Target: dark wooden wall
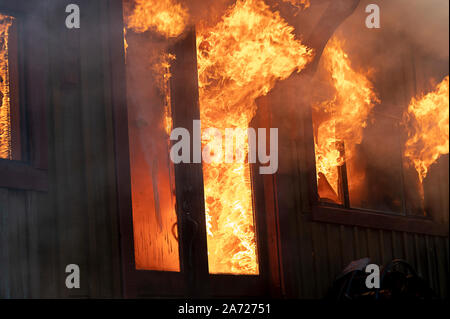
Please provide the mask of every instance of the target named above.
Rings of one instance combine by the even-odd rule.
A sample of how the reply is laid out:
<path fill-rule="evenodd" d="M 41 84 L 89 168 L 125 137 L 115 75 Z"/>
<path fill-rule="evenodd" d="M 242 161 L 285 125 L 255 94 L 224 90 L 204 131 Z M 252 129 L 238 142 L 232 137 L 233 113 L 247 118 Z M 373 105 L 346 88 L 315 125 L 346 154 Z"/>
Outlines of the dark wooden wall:
<path fill-rule="evenodd" d="M 36 25 L 35 32 L 46 35 L 49 54 L 49 66 L 48 79 L 37 78 L 33 81 L 48 81 L 48 88 L 46 106 L 47 127 L 49 139 L 48 155 L 48 192 L 27 191 L 10 189 L 0 189 L 0 298 L 97 297 L 117 297 L 121 295 L 119 244 L 116 202 L 113 120 L 110 83 L 110 67 L 108 43 L 108 0 L 94 1 L 77 1 L 81 8 L 81 28 L 69 30 L 65 26 L 65 7 L 72 1 L 41 1 L 43 16 L 40 25 Z M 69 264 L 79 264 L 81 272 L 81 288 L 69 290 L 65 286 L 65 267 Z"/>

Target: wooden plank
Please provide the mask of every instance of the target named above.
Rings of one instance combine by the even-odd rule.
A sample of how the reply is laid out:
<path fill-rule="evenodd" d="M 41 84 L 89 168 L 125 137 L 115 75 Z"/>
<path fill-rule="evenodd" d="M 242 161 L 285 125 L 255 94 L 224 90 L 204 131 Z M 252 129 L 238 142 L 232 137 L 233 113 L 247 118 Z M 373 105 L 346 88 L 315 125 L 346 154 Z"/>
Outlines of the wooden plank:
<path fill-rule="evenodd" d="M 284 286 L 282 280 L 280 265 L 281 255 L 280 257 L 279 228 L 279 224 L 277 212 L 278 210 L 276 200 L 276 186 L 274 176 L 262 175 L 255 173 L 253 180 L 255 184 L 253 188 L 255 199 L 255 206 L 256 212 L 260 212 L 256 216 L 256 222 L 258 231 L 257 235 L 258 239 L 259 254 L 258 256 L 260 267 L 260 273 L 267 282 L 270 292 L 270 296 L 274 298 L 278 298 L 282 296 Z M 255 171 L 259 168 L 255 166 Z"/>
<path fill-rule="evenodd" d="M 339 226 L 331 224 L 327 224 L 326 229 L 327 237 L 326 235 L 328 254 L 328 282 L 330 286 L 336 277 L 340 274 L 343 269 L 345 265 L 343 263 L 342 259 L 342 255 L 341 244 L 342 240 L 340 236 L 340 230 Z"/>
<path fill-rule="evenodd" d="M 414 234 L 414 238 L 415 250 L 417 261 L 417 269 L 419 273 L 420 276 L 429 284 L 431 284 L 430 280 L 428 276 L 427 258 L 427 254 L 425 246 L 424 236 L 422 235 Z"/>
<path fill-rule="evenodd" d="M 435 257 L 434 243 L 432 239 L 431 240 L 429 236 L 425 236 L 425 243 L 427 259 L 428 271 L 428 277 L 430 281 L 430 284 L 433 289 L 437 294 L 439 290 L 439 286 L 437 278 L 436 255 Z"/>
<path fill-rule="evenodd" d="M 279 139 L 278 152 L 285 155 L 279 157 L 279 166 L 276 174 L 277 192 L 278 215 L 280 231 L 279 242 L 280 240 L 280 249 L 282 258 L 281 262 L 281 266 L 283 273 L 284 289 L 285 297 L 290 298 L 294 298 L 298 295 L 300 288 L 300 270 L 301 256 L 298 255 L 298 245 L 297 241 L 291 239 L 299 237 L 298 212 L 299 203 L 295 201 L 298 197 L 292 185 L 297 182 L 293 179 L 292 170 L 297 166 L 294 164 L 295 158 L 295 147 L 293 141 L 288 138 L 282 138 L 290 136 L 289 130 L 281 124 L 280 117 L 274 116 L 273 126 L 279 128 Z"/>
<path fill-rule="evenodd" d="M 403 233 L 393 231 L 392 233 L 391 231 L 392 237 L 392 244 L 393 254 L 393 258 L 400 258 L 404 259 L 406 254 L 405 255 L 404 246 L 405 246 L 404 241 L 402 234 Z"/>
<path fill-rule="evenodd" d="M 10 267 L 9 263 L 10 247 L 8 237 L 9 239 L 9 226 L 10 222 L 9 218 L 8 195 L 8 190 L 6 189 L 0 188 L 0 299 L 11 298 L 10 289 Z"/>
<path fill-rule="evenodd" d="M 29 298 L 37 298 L 40 296 L 39 291 L 40 279 L 40 275 L 41 271 L 39 262 L 40 258 L 39 253 L 39 218 L 44 217 L 38 215 L 38 210 L 39 204 L 36 199 L 38 195 L 34 192 L 26 192 L 26 222 L 28 230 L 27 244 L 28 248 L 28 270 L 29 274 L 28 278 L 29 286 Z"/>
<path fill-rule="evenodd" d="M 250 166 L 252 170 L 251 174 L 253 183 L 253 188 L 254 204 L 256 215 L 256 219 L 258 244 L 258 258 L 260 266 L 260 274 L 268 284 L 271 298 L 279 298 L 285 294 L 285 286 L 280 265 L 280 261 L 282 261 L 281 251 L 281 247 L 279 239 L 280 233 L 280 226 L 278 213 L 279 209 L 277 199 L 277 188 L 276 175 L 263 175 L 259 174 L 260 162 Z M 272 115 L 270 111 L 270 107 L 273 102 L 271 96 L 266 96 L 258 100 L 258 109 L 255 118 L 250 122 L 250 127 L 255 128 L 264 128 L 268 129 L 272 126 Z"/>
<path fill-rule="evenodd" d="M 355 248 L 355 259 L 359 259 L 367 257 L 369 257 L 368 253 L 367 242 L 367 236 L 365 232 L 365 229 L 354 226 L 353 229 L 354 242 L 356 243 Z"/>
<path fill-rule="evenodd" d="M 402 235 L 403 242 L 405 253 L 405 257 L 406 261 L 410 264 L 417 270 L 417 260 L 415 252 L 415 246 L 414 235 L 409 233 L 403 232 Z"/>
<path fill-rule="evenodd" d="M 307 156 L 307 149 L 306 145 L 301 141 L 305 141 L 304 135 L 300 135 L 300 140 L 296 144 L 297 155 L 298 171 L 299 169 L 298 176 L 298 183 L 300 191 L 301 201 L 300 203 L 301 207 L 301 211 L 304 213 L 308 212 L 309 214 L 311 211 L 310 201 L 309 186 L 310 182 L 309 179 L 310 177 L 307 168 L 307 164 L 305 160 L 304 160 Z M 304 132 L 304 129 L 299 131 Z"/>
<path fill-rule="evenodd" d="M 353 236 L 353 230 L 352 228 L 348 226 L 341 225 L 339 226 L 340 230 L 340 239 L 342 258 L 342 271 L 351 261 L 355 260 L 355 244 Z"/>
<path fill-rule="evenodd" d="M 435 222 L 428 218 L 408 217 L 391 215 L 382 213 L 377 213 L 361 210 L 346 209 L 342 208 L 320 205 L 314 205 L 312 212 L 312 219 L 315 221 L 319 221 L 347 225 L 354 225 L 369 228 L 401 231 L 447 237 L 448 235 L 449 228 L 444 224 Z"/>
<path fill-rule="evenodd" d="M 277 173 L 277 195 L 279 211 L 280 235 L 281 254 L 282 258 L 281 265 L 282 265 L 285 287 L 285 296 L 292 298 L 298 294 L 300 277 L 299 271 L 299 260 L 297 242 L 292 240 L 292 238 L 298 238 L 298 230 L 296 222 L 295 211 L 292 206 L 293 206 L 292 196 L 291 192 L 286 192 L 286 186 L 290 184 L 290 179 L 288 175 Z"/>
<path fill-rule="evenodd" d="M 134 272 L 134 250 L 132 216 L 131 189 L 130 167 L 129 148 L 128 125 L 128 117 L 126 95 L 126 78 L 124 46 L 122 1 L 112 0 L 108 2 L 108 23 L 110 47 L 110 60 L 105 69 L 110 70 L 109 80 L 111 84 L 110 89 L 114 137 L 115 167 L 117 194 L 117 209 L 119 213 L 119 224 L 121 256 L 121 280 L 123 284 L 123 296 L 127 298 L 136 296 L 137 283 Z"/>
<path fill-rule="evenodd" d="M 315 274 L 314 251 L 312 241 L 312 226 L 310 222 L 305 214 L 301 214 L 300 218 L 298 240 L 299 247 L 300 265 L 301 263 L 300 272 L 300 279 L 299 298 L 311 298 L 316 295 L 317 288 L 317 284 L 316 280 L 312 279 L 314 272 Z"/>
<path fill-rule="evenodd" d="M 57 89 L 59 81 L 59 70 L 62 59 L 60 55 L 50 49 L 59 47 L 58 41 L 59 37 L 56 31 L 53 37 L 49 37 L 47 43 L 49 47 L 48 82 L 48 102 L 45 113 L 48 120 L 48 168 L 48 191 L 45 193 L 34 194 L 31 205 L 33 206 L 29 211 L 30 215 L 38 218 L 37 225 L 37 229 L 39 240 L 38 250 L 39 266 L 39 282 L 34 284 L 39 288 L 37 293 L 39 298 L 54 298 L 61 297 L 60 291 L 64 288 L 64 269 L 59 265 L 60 257 L 59 251 L 60 243 L 58 236 L 58 224 L 57 195 L 60 190 L 61 183 L 57 183 L 56 174 L 61 171 L 56 169 L 63 164 L 57 161 L 55 144 L 57 140 L 61 144 L 64 137 L 57 135 L 62 132 L 55 129 L 60 127 L 62 123 L 54 121 L 58 118 L 59 113 L 55 112 L 55 108 L 61 108 L 54 102 L 63 102 L 63 99 Z M 45 8 L 47 8 L 49 16 L 48 26 L 53 26 L 52 30 L 57 30 L 55 26 L 63 22 L 56 12 L 60 11 L 47 0 Z"/>
<path fill-rule="evenodd" d="M 368 252 L 371 259 L 371 262 L 380 265 L 382 262 L 381 254 L 380 249 L 381 251 L 380 240 L 380 235 L 378 230 L 368 229 L 366 230 L 367 238 Z"/>
<path fill-rule="evenodd" d="M 283 295 L 284 287 L 280 265 L 281 260 L 279 236 L 280 233 L 278 215 L 277 197 L 277 187 L 275 175 L 260 175 L 258 170 L 261 164 L 257 163 L 251 166 L 252 185 L 257 231 L 258 258 L 260 267 L 260 275 L 265 283 L 268 287 L 269 295 L 273 298 L 279 298 Z M 258 102 L 258 110 L 255 117 L 249 125 L 253 128 L 264 128 L 268 129 L 272 126 L 271 121 L 271 114 L 269 111 L 270 103 L 267 97 Z"/>
<path fill-rule="evenodd" d="M 381 230 L 380 233 L 380 247 L 382 251 L 382 256 L 381 254 L 382 259 L 381 262 L 384 266 L 385 265 L 391 261 L 392 261 L 394 255 L 393 248 L 393 236 L 392 232 Z"/>
<path fill-rule="evenodd" d="M 328 276 L 329 272 L 328 259 L 329 250 L 328 252 L 327 240 L 326 225 L 322 223 L 312 223 L 313 243 L 314 262 L 315 266 L 315 272 L 312 274 L 314 279 L 317 283 L 315 298 L 323 298 L 330 287 Z"/>
<path fill-rule="evenodd" d="M 438 293 L 441 298 L 447 297 L 449 280 L 448 275 L 448 269 L 445 264 L 445 257 L 444 246 L 441 238 L 434 237 L 430 239 L 433 241 L 434 248 L 434 252 L 435 260 L 434 258 L 435 265 L 437 282 L 437 286 L 436 293 Z"/>
<path fill-rule="evenodd" d="M 442 241 L 444 241 L 445 247 L 445 254 L 446 268 L 448 271 L 449 267 L 449 242 L 448 238 L 446 238 Z"/>
<path fill-rule="evenodd" d="M 180 253 L 184 272 L 186 276 L 186 285 L 189 295 L 200 296 L 207 294 L 209 273 L 208 269 L 205 214 L 202 165 L 198 163 L 181 163 L 175 165 L 176 200 L 178 204 L 177 212 L 179 220 L 179 234 L 181 248 Z M 177 58 L 171 66 L 171 94 L 173 118 L 173 126 L 186 128 L 193 137 L 193 120 L 200 119 L 198 88 L 197 78 L 196 35 L 195 29 L 191 28 L 186 32 L 185 36 L 172 47 L 171 51 Z"/>
<path fill-rule="evenodd" d="M 108 298 L 112 296 L 112 280 L 113 276 L 112 261 L 112 250 L 117 248 L 111 246 L 118 243 L 110 241 L 111 228 L 104 225 L 109 225 L 111 212 L 109 208 L 109 197 L 107 185 L 108 181 L 108 163 L 114 160 L 113 153 L 107 153 L 108 145 L 112 151 L 112 136 L 107 136 L 105 92 L 103 90 L 104 76 L 104 60 L 107 53 L 103 46 L 104 42 L 98 40 L 106 38 L 101 29 L 97 27 L 98 21 L 102 16 L 103 2 L 84 1 L 83 5 L 86 12 L 83 16 L 83 23 L 85 27 L 80 29 L 80 51 L 81 107 L 81 129 L 83 133 L 84 158 L 86 174 L 87 216 L 89 227 L 89 268 L 91 279 L 89 296 L 100 298 Z"/>
<path fill-rule="evenodd" d="M 59 254 L 57 254 L 58 244 L 56 214 L 54 202 L 55 186 L 51 182 L 49 193 L 40 193 L 32 192 L 28 204 L 27 212 L 29 220 L 30 230 L 29 243 L 30 241 L 30 274 L 33 278 L 30 279 L 31 285 L 31 298 L 58 298 L 58 286 L 60 283 L 60 275 L 61 271 L 58 265 Z M 50 177 L 54 174 L 50 172 Z M 51 177 L 52 181 L 55 178 Z"/>
<path fill-rule="evenodd" d="M 34 168 L 41 170 L 47 170 L 48 166 L 48 137 L 46 107 L 49 101 L 47 99 L 49 60 L 48 48 L 47 43 L 50 38 L 48 32 L 36 32 L 36 30 L 46 30 L 47 26 L 46 21 L 47 8 L 52 6 L 49 0 L 47 0 L 46 5 L 41 4 L 33 9 L 27 7 L 27 15 L 25 20 L 23 33 L 29 35 L 25 37 L 23 50 L 27 53 L 25 56 L 24 71 L 26 75 L 23 79 L 25 83 L 26 92 L 27 114 L 27 123 L 31 140 L 29 147 L 30 156 L 30 160 Z M 66 19 L 61 15 L 61 20 Z"/>
<path fill-rule="evenodd" d="M 116 173 L 115 170 L 115 155 L 114 150 L 115 144 L 113 106 L 113 102 L 112 83 L 111 79 L 112 73 L 111 69 L 114 68 L 116 63 L 111 58 L 111 51 L 119 48 L 123 53 L 122 44 L 122 40 L 118 46 L 112 38 L 112 26 L 118 24 L 116 20 L 111 17 L 112 12 L 115 11 L 120 15 L 121 11 L 115 4 L 122 1 L 112 0 L 109 1 L 101 1 L 101 6 L 100 11 L 101 21 L 107 21 L 108 23 L 101 23 L 102 34 L 101 39 L 103 47 L 107 48 L 107 52 L 103 52 L 104 56 L 103 63 L 104 84 L 105 124 L 105 136 L 107 143 L 105 143 L 105 155 L 107 159 L 105 166 L 106 177 L 105 180 L 105 191 L 107 195 L 106 208 L 108 220 L 106 222 L 107 228 L 109 228 L 109 238 L 111 250 L 111 282 L 112 292 L 111 297 L 118 298 L 122 296 L 121 287 L 121 276 L 119 226 L 117 200 Z"/>
<path fill-rule="evenodd" d="M 11 298 L 28 298 L 28 260 L 27 256 L 28 252 L 27 239 L 26 208 L 26 202 L 25 198 L 26 194 L 11 189 L 8 194 L 8 200 L 9 222 L 8 226 L 9 230 L 8 242 L 10 253 L 9 263 L 11 271 L 10 274 L 11 282 L 10 280 Z"/>
<path fill-rule="evenodd" d="M 101 254 L 107 256 L 109 251 L 107 246 L 102 247 L 98 240 L 103 235 L 105 228 L 99 225 L 99 220 L 104 214 L 103 200 L 99 183 L 99 176 L 103 168 L 102 159 L 105 141 L 103 136 L 104 120 L 102 114 L 103 102 L 101 98 L 102 91 L 98 89 L 98 85 L 102 83 L 101 64 L 100 57 L 101 49 L 98 45 L 100 36 L 98 28 L 94 27 L 98 22 L 97 8 L 98 2 L 81 1 L 84 11 L 81 22 L 83 26 L 80 30 L 79 58 L 81 103 L 79 107 L 81 111 L 80 128 L 82 135 L 84 171 L 85 176 L 84 180 L 86 192 L 86 215 L 88 227 L 88 272 L 89 288 L 88 293 L 90 297 L 101 297 L 100 290 L 100 285 L 109 279 L 103 277 L 100 266 L 105 268 L 105 274 L 109 274 L 109 260 L 105 263 L 102 257 L 98 255 L 101 246 L 104 250 Z"/>
<path fill-rule="evenodd" d="M 88 248 L 88 228 L 85 201 L 86 195 L 85 190 L 82 135 L 81 129 L 80 98 L 79 30 L 62 28 L 59 26 L 64 24 L 64 15 L 54 14 L 60 10 L 64 12 L 64 3 L 59 3 L 52 6 L 52 20 L 50 26 L 55 29 L 55 36 L 49 39 L 50 43 L 52 81 L 53 133 L 55 149 L 54 159 L 55 181 L 55 190 L 54 194 L 56 205 L 58 236 L 58 248 L 59 262 L 57 272 L 58 293 L 60 297 L 85 297 L 89 295 L 89 285 Z M 65 267 L 69 264 L 77 264 L 80 268 L 81 285 L 79 289 L 67 289 L 65 285 Z"/>

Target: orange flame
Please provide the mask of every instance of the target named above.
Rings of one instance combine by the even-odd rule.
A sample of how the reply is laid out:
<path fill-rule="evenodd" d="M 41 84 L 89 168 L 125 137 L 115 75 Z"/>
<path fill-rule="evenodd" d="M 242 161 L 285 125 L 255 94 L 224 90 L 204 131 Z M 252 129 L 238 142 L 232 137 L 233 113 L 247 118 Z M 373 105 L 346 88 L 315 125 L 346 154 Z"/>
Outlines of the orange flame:
<path fill-rule="evenodd" d="M 367 76 L 354 70 L 347 54 L 343 51 L 342 46 L 338 39 L 332 38 L 326 48 L 322 57 L 325 68 L 330 73 L 335 92 L 334 97 L 330 100 L 312 105 L 315 111 L 325 113 L 326 119 L 316 126 L 315 146 L 317 179 L 323 174 L 337 196 L 339 187 L 338 167 L 343 165 L 345 161 L 352 157 L 355 145 L 361 143 L 363 129 L 366 125 L 367 118 L 374 105 L 379 101 Z M 338 145 L 343 142 L 345 143 L 345 159 L 343 158 Z"/>
<path fill-rule="evenodd" d="M 197 37 L 197 52 L 201 122 L 203 128 L 215 127 L 223 132 L 225 128 L 241 128 L 245 133 L 257 109 L 255 99 L 268 93 L 278 80 L 286 79 L 295 71 L 300 72 L 312 57 L 312 52 L 294 37 L 294 28 L 288 25 L 280 16 L 278 12 L 272 12 L 262 0 L 239 0 L 229 8 L 218 24 L 212 27 L 199 27 Z M 205 202 L 206 210 L 209 269 L 211 273 L 254 274 L 259 273 L 253 215 L 252 194 L 249 165 L 244 163 L 225 164 L 221 163 L 203 164 Z M 248 136 L 236 137 L 245 141 L 245 157 L 248 153 Z M 208 138 L 203 138 L 202 145 L 210 142 Z"/>
<path fill-rule="evenodd" d="M 412 98 L 407 111 L 404 115 L 404 121 L 408 130 L 408 138 L 405 145 L 404 155 L 412 162 L 419 176 L 421 183 L 426 176 L 429 168 L 441 155 L 449 153 L 449 76 L 447 76 L 436 86 L 435 90 L 418 98 Z"/>
<path fill-rule="evenodd" d="M 168 136 L 170 136 L 173 126 L 173 122 L 171 106 L 170 83 L 170 79 L 172 75 L 170 71 L 171 61 L 175 60 L 176 58 L 174 54 L 167 53 L 163 53 L 160 57 L 161 61 L 159 63 L 155 64 L 153 69 L 156 74 L 156 78 L 159 79 L 158 87 L 164 96 L 164 129 Z"/>
<path fill-rule="evenodd" d="M 8 41 L 9 29 L 13 22 L 13 18 L 0 13 L 0 158 L 5 159 L 11 159 L 11 139 L 10 106 L 10 91 L 9 74 L 8 51 Z"/>
<path fill-rule="evenodd" d="M 126 62 L 126 56 L 128 47 L 128 43 L 126 37 L 127 33 L 127 30 L 124 26 L 123 30 L 124 40 L 124 44 L 125 60 L 125 64 Z"/>
<path fill-rule="evenodd" d="M 189 16 L 187 8 L 173 0 L 134 0 L 135 6 L 131 14 L 126 17 L 126 27 L 138 33 L 146 32 L 148 30 L 155 31 L 168 38 L 177 36 L 183 32 L 188 22 Z"/>

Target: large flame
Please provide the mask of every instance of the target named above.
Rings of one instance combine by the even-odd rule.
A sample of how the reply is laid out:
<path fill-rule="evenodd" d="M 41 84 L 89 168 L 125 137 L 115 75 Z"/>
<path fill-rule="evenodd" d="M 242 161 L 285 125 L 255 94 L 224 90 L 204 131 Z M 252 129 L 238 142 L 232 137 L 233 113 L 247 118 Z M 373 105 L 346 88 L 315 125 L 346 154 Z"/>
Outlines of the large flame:
<path fill-rule="evenodd" d="M 294 29 L 281 18 L 278 12 L 272 12 L 262 0 L 239 0 L 229 8 L 218 24 L 212 27 L 199 27 L 197 37 L 198 67 L 201 123 L 203 128 L 215 127 L 223 131 L 227 128 L 240 128 L 245 132 L 256 111 L 255 99 L 268 93 L 278 80 L 288 78 L 293 72 L 302 70 L 312 57 L 312 52 L 298 41 L 293 34 Z M 258 274 L 259 270 L 258 266 L 249 165 L 242 163 L 225 164 L 221 163 L 203 164 L 205 203 L 206 209 L 209 267 L 210 273 Z M 244 154 L 248 154 L 248 136 L 239 137 L 245 141 Z M 209 143 L 209 138 L 203 138 L 202 144 Z"/>
<path fill-rule="evenodd" d="M 441 155 L 449 153 L 449 76 L 447 76 L 436 86 L 435 90 L 418 98 L 412 98 L 407 111 L 404 116 L 404 122 L 408 131 L 408 138 L 405 145 L 404 155 L 412 162 L 419 176 L 421 183 L 426 176 L 429 168 Z"/>
<path fill-rule="evenodd" d="M 324 115 L 320 123 L 315 122 L 315 148 L 317 177 L 319 181 L 324 176 L 334 192 L 334 198 L 327 198 L 337 200 L 339 192 L 339 180 L 338 167 L 342 165 L 353 156 L 355 145 L 361 143 L 362 135 L 369 114 L 378 99 L 374 92 L 373 87 L 366 74 L 355 71 L 348 56 L 343 50 L 340 42 L 335 36 L 327 46 L 322 57 L 322 62 L 331 78 L 335 93 L 333 99 L 312 105 L 315 111 Z M 345 144 L 345 159 L 344 157 L 339 144 Z M 319 196 L 322 190 L 319 186 Z"/>
<path fill-rule="evenodd" d="M 141 33 L 150 30 L 154 31 L 166 37 L 175 37 L 182 33 L 188 22 L 189 16 L 187 8 L 173 0 L 134 0 L 135 5 L 131 14 L 126 17 L 126 27 L 138 33 Z"/>
<path fill-rule="evenodd" d="M 9 74 L 8 51 L 8 43 L 9 29 L 13 22 L 13 18 L 0 13 L 0 158 L 5 159 L 11 159 L 11 140 L 10 103 L 10 91 Z"/>

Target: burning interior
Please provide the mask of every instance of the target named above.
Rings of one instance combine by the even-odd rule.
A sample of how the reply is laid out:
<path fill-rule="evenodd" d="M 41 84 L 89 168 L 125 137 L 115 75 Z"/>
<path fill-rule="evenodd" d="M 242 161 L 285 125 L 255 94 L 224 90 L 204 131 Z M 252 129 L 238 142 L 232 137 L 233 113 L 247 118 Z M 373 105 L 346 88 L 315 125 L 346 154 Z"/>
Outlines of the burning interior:
<path fill-rule="evenodd" d="M 16 127 L 18 124 L 18 104 L 16 98 L 15 90 L 17 90 L 17 55 L 16 22 L 14 17 L 0 13 L 0 159 L 20 159 L 19 153 L 20 147 L 16 132 L 18 131 Z"/>
<path fill-rule="evenodd" d="M 353 54 L 355 46 L 344 32 L 336 32 L 321 53 L 308 44 L 298 22 L 315 4 L 322 5 L 327 1 L 288 0 L 278 1 L 248 0 L 226 1 L 206 15 L 194 5 L 176 0 L 124 0 L 124 34 L 133 216 L 135 265 L 137 269 L 180 272 L 179 220 L 174 165 L 169 159 L 170 137 L 174 107 L 171 99 L 173 95 L 171 65 L 179 58 L 170 48 L 183 38 L 191 26 L 195 24 L 197 73 L 198 99 L 202 128 L 248 128 L 258 111 L 258 99 L 269 94 L 276 85 L 283 85 L 283 79 L 302 77 L 302 72 L 316 59 L 318 63 L 313 77 L 301 91 L 306 93 L 297 103 L 296 108 L 311 108 L 313 136 L 312 149 L 314 153 L 318 205 L 332 206 L 358 210 L 408 215 L 425 216 L 423 182 L 431 166 L 441 157 L 449 153 L 448 134 L 448 109 L 449 79 L 447 74 L 437 79 L 436 72 L 424 81 L 435 82 L 422 90 L 416 86 L 411 92 L 402 87 L 402 98 L 389 91 L 378 70 Z M 258 238 L 254 197 L 254 178 L 247 163 L 202 163 L 209 274 L 260 275 Z M 269 112 L 277 112 L 284 107 L 282 101 L 280 105 L 269 105 Z M 203 131 L 202 145 L 210 144 L 212 137 Z M 292 116 L 305 120 L 303 113 L 294 111 Z M 248 136 L 235 137 L 248 142 Z"/>
<path fill-rule="evenodd" d="M 370 192 L 370 171 L 383 167 L 367 157 L 371 151 L 374 157 L 382 150 L 384 160 L 397 166 L 396 172 L 386 167 L 382 168 L 385 175 L 391 174 L 397 185 L 414 182 L 403 178 L 399 172 L 412 165 L 416 170 L 420 183 L 419 190 L 428 169 L 441 155 L 448 154 L 448 75 L 430 92 L 411 99 L 408 107 L 403 110 L 402 114 L 388 114 L 387 106 L 380 101 L 369 78 L 370 70 L 359 72 L 352 69 L 350 60 L 335 37 L 325 49 L 317 77 L 317 86 L 331 86 L 331 95 L 326 97 L 322 95 L 317 97 L 317 101 L 313 101 L 313 116 L 318 194 L 322 201 L 345 206 L 400 213 L 404 213 L 402 189 L 394 193 L 389 186 L 383 196 L 390 197 L 388 201 L 379 199 L 373 200 L 377 195 Z M 416 206 L 416 214 L 426 214 L 422 207 L 419 213 Z M 391 141 L 385 143 L 380 140 L 390 137 Z M 367 139 L 363 144 L 364 133 Z M 378 189 L 379 195 L 383 191 Z"/>

